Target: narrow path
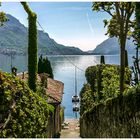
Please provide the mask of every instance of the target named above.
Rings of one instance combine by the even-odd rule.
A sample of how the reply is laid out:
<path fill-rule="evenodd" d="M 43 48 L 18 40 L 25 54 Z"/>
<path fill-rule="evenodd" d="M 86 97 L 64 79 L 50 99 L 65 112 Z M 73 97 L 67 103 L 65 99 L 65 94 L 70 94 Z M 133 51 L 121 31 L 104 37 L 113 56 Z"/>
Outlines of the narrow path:
<path fill-rule="evenodd" d="M 66 119 L 65 121 L 65 125 L 61 131 L 61 135 L 60 138 L 80 138 L 79 127 L 79 119 Z"/>

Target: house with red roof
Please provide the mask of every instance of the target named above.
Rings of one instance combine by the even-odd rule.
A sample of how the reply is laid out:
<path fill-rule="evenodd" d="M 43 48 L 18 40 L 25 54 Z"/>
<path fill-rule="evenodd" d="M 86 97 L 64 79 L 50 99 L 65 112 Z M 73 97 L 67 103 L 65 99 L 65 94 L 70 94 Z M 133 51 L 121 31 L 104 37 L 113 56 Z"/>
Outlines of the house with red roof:
<path fill-rule="evenodd" d="M 60 82 L 62 81 L 55 80 L 51 78 L 48 77 L 48 74 L 44 73 L 41 74 L 39 74 L 37 75 L 37 79 L 40 83 L 41 82 L 46 80 L 46 89 L 45 87 L 46 92 L 47 100 L 46 100 L 48 104 L 52 104 L 50 105 L 54 106 L 54 112 L 52 113 L 50 112 L 49 122 L 48 125 L 49 137 L 55 138 L 53 137 L 59 137 L 59 135 L 61 131 L 61 124 L 63 123 L 64 119 L 64 111 L 61 106 L 62 99 L 63 95 L 64 83 Z M 17 74 L 18 77 L 23 80 L 26 81 L 28 80 L 28 73 L 26 72 L 21 73 Z"/>

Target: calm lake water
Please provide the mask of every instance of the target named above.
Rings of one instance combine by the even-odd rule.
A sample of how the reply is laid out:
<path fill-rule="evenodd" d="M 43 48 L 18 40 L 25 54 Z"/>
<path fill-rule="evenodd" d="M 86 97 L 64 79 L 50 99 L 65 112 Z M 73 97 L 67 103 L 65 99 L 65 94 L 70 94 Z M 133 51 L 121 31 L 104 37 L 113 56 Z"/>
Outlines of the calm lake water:
<path fill-rule="evenodd" d="M 48 57 L 51 62 L 53 70 L 54 75 L 54 79 L 62 81 L 64 84 L 64 92 L 62 104 L 65 108 L 65 118 L 74 118 L 75 116 L 75 115 L 72 110 L 73 104 L 72 106 L 71 98 L 75 93 L 75 68 L 73 64 L 75 64 L 81 70 L 77 69 L 77 87 L 78 95 L 83 85 L 86 81 L 84 74 L 85 71 L 87 67 L 98 64 L 100 61 L 100 56 L 90 55 L 80 56 L 73 55 L 75 56 L 59 56 L 55 55 L 57 56 L 48 56 Z M 12 57 L 12 61 L 10 56 L 2 55 L 0 53 L 0 69 L 7 72 L 10 72 L 11 64 L 11 62 L 13 67 L 14 66 L 18 68 L 18 72 L 27 71 L 27 57 L 25 56 L 16 56 Z M 119 55 L 109 55 L 105 56 L 105 63 L 112 64 L 119 64 Z M 132 56 L 133 55 L 129 56 L 129 65 L 132 65 Z"/>

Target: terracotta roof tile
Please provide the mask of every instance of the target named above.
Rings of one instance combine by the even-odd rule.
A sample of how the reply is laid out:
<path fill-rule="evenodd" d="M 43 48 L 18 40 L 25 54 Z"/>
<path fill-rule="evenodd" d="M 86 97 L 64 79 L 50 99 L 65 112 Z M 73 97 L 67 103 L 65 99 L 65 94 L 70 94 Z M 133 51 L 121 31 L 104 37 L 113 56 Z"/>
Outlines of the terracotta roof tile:
<path fill-rule="evenodd" d="M 47 78 L 47 82 L 48 86 L 47 84 L 46 94 L 50 97 L 55 99 L 56 101 L 61 102 L 62 100 L 63 92 L 64 84 L 61 82 L 56 80 L 50 79 L 52 78 Z"/>
<path fill-rule="evenodd" d="M 44 73 L 41 74 L 38 74 L 37 78 L 39 82 L 40 81 L 41 81 L 42 76 L 46 76 L 44 77 L 48 79 L 47 80 L 47 83 L 46 94 L 48 97 L 48 98 L 47 102 L 50 103 L 61 103 L 62 99 L 63 93 L 64 84 L 60 81 L 52 79 L 53 78 L 48 78 L 46 77 L 48 77 L 48 75 Z M 18 77 L 23 80 L 26 81 L 28 80 L 28 73 L 26 72 L 24 72 L 24 79 L 23 77 L 23 73 L 21 73 L 17 74 Z"/>

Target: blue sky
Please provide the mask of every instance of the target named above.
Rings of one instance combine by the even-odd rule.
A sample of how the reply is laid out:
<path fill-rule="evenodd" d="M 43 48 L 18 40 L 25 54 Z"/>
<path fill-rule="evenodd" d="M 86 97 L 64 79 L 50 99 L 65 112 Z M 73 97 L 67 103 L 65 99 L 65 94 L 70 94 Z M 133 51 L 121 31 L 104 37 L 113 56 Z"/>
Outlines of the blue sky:
<path fill-rule="evenodd" d="M 37 13 L 38 17 L 38 20 L 49 35 L 52 38 L 58 43 L 69 46 L 74 46 L 79 48 L 85 51 L 94 49 L 95 47 L 103 41 L 108 38 L 108 37 L 104 35 L 106 33 L 106 29 L 104 29 L 103 19 L 109 18 L 109 17 L 106 13 L 94 12 L 91 9 L 92 3 L 90 2 L 30 2 L 29 5 L 32 10 Z M 21 4 L 17 2 L 3 2 L 1 8 L 0 6 L 0 11 L 4 11 L 16 17 L 20 22 L 26 26 L 28 25 L 27 16 L 27 15 L 23 8 Z"/>

